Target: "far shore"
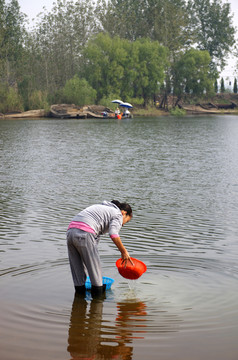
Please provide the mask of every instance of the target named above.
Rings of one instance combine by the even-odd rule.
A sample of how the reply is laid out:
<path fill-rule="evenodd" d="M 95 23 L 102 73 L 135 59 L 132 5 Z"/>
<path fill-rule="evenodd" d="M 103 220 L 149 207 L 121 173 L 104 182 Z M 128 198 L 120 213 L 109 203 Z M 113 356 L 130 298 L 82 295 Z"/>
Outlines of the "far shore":
<path fill-rule="evenodd" d="M 4 114 L 0 114 L 0 119 L 6 119 L 10 120 L 17 119 L 41 119 L 46 118 L 57 119 L 48 113 L 47 113 L 42 109 L 38 110 L 32 110 L 20 113 Z M 192 109 L 192 106 L 189 110 L 185 110 L 183 116 L 190 115 L 238 115 L 238 109 L 222 110 L 215 110 L 211 111 L 198 109 L 195 105 Z M 156 108 L 152 109 L 136 109 L 130 113 L 135 117 L 151 117 L 172 116 L 176 116 L 176 114 L 172 114 L 168 111 Z M 69 118 L 79 118 L 76 116 L 72 116 Z M 107 118 L 114 118 L 114 116 L 110 116 Z M 87 118 L 94 118 L 94 116 L 91 116 Z M 95 116 L 95 118 L 99 118 L 99 116 Z M 101 118 L 106 118 L 102 116 Z M 182 114 L 178 114 L 178 116 Z M 86 118 L 88 117 L 83 117 Z"/>
<path fill-rule="evenodd" d="M 238 94 L 230 94 L 226 93 L 224 94 L 218 94 L 209 99 L 201 99 L 187 98 L 176 102 L 174 97 L 170 96 L 168 99 L 167 106 L 168 110 L 160 107 L 160 101 L 157 102 L 156 106 L 140 107 L 135 106 L 131 111 L 132 117 L 156 117 L 172 115 L 176 116 L 183 115 L 222 115 L 226 114 L 231 115 L 238 115 Z M 51 106 L 49 111 L 43 109 L 24 111 L 26 112 L 13 112 L 5 114 L 0 114 L 0 119 L 23 119 L 30 118 L 28 119 L 45 118 L 78 118 L 76 119 L 85 118 L 115 118 L 114 110 L 101 105 L 91 105 L 79 106 L 72 104 L 56 104 Z"/>

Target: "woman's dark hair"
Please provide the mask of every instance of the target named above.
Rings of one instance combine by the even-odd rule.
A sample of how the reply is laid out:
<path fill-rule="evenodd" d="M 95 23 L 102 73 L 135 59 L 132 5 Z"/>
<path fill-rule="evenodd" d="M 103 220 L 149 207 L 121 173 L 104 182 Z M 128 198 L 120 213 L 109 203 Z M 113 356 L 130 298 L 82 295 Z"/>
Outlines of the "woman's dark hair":
<path fill-rule="evenodd" d="M 112 200 L 111 202 L 117 206 L 120 210 L 122 210 L 126 211 L 127 215 L 132 216 L 132 209 L 130 205 L 126 203 L 121 203 L 117 200 Z"/>

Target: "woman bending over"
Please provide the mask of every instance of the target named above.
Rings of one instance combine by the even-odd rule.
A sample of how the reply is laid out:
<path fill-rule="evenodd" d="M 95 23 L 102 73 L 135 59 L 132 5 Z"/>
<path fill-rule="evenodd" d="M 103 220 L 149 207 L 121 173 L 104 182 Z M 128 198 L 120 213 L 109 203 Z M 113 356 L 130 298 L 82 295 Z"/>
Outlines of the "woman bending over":
<path fill-rule="evenodd" d="M 128 260 L 132 263 L 129 254 L 122 242 L 119 235 L 119 232 L 122 226 L 131 220 L 132 216 L 132 210 L 130 205 L 126 203 L 121 203 L 115 199 L 110 202 L 105 200 L 102 204 L 96 204 L 88 207 L 75 216 L 69 225 L 67 232 L 67 243 L 70 266 L 73 280 L 76 292 L 81 293 L 85 293 L 86 271 L 88 272 L 92 287 L 92 295 L 99 295 L 103 293 L 104 289 L 102 282 L 102 273 L 98 250 L 98 244 L 100 239 L 100 235 L 108 233 L 115 244 L 121 253 L 121 257 L 126 266 Z"/>

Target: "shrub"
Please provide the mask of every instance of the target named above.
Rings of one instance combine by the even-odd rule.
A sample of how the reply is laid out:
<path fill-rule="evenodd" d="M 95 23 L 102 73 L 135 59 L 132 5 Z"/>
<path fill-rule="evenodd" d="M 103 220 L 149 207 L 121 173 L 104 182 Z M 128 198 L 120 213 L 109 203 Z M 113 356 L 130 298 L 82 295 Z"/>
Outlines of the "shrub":
<path fill-rule="evenodd" d="M 85 79 L 80 79 L 76 74 L 72 79 L 68 80 L 65 85 L 62 92 L 63 94 L 63 98 L 66 103 L 72 103 L 76 105 L 82 105 L 91 104 L 95 102 L 96 97 L 97 93 L 88 83 Z"/>
<path fill-rule="evenodd" d="M 176 107 L 170 110 L 170 114 L 174 116 L 182 116 L 186 115 L 186 110 L 182 109 L 177 106 Z"/>
<path fill-rule="evenodd" d="M 43 109 L 47 111 L 49 110 L 49 104 L 47 100 L 47 92 L 44 92 L 40 90 L 35 90 L 29 97 L 29 102 L 28 100 L 29 108 L 30 109 L 34 110 L 39 109 Z"/>
<path fill-rule="evenodd" d="M 134 106 L 143 106 L 144 104 L 144 100 L 141 96 L 140 98 L 136 97 L 138 98 L 133 98 L 129 100 L 129 104 L 130 103 Z"/>
<path fill-rule="evenodd" d="M 23 102 L 21 97 L 16 89 L 12 87 L 8 87 L 3 85 L 0 89 L 0 112 L 5 113 L 19 111 L 23 111 Z"/>
<path fill-rule="evenodd" d="M 120 99 L 119 95 L 115 94 L 112 94 L 112 93 L 107 96 L 104 96 L 101 100 L 100 98 L 99 104 L 112 109 L 116 109 L 119 105 L 116 103 L 112 103 L 112 101 L 116 99 Z"/>

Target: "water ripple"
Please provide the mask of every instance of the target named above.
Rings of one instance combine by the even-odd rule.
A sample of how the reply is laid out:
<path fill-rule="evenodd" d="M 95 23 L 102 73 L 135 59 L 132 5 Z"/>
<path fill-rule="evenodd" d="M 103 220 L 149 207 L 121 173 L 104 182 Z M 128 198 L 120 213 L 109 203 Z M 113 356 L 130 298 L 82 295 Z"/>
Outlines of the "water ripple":
<path fill-rule="evenodd" d="M 158 353 L 165 360 L 190 358 L 197 360 L 202 358 L 222 360 L 236 360 L 238 351 L 237 344 L 237 283 L 238 273 L 237 258 L 238 252 L 237 241 L 238 229 L 237 182 L 238 126 L 237 117 L 221 117 L 151 118 L 117 122 L 105 120 L 68 121 L 44 120 L 0 121 L 0 177 L 0 255 L 1 309 L 0 320 L 4 333 L 0 344 L 1 358 L 8 360 L 64 359 L 78 355 L 77 339 L 87 339 L 85 357 L 94 356 L 110 360 L 117 357 L 141 360 L 149 356 L 151 360 L 158 360 Z M 76 301 L 76 316 L 74 316 L 73 286 L 67 258 L 65 232 L 72 217 L 83 208 L 93 203 L 114 198 L 130 202 L 134 211 L 133 220 L 121 230 L 121 237 L 131 255 L 145 262 L 149 270 L 135 282 L 130 282 L 120 277 L 115 266 L 119 253 L 108 237 L 103 237 L 99 247 L 104 271 L 115 279 L 115 285 L 105 301 L 96 307 L 88 298 L 82 307 L 85 311 L 80 315 Z M 93 339 L 88 330 L 94 327 L 96 335 Z"/>

